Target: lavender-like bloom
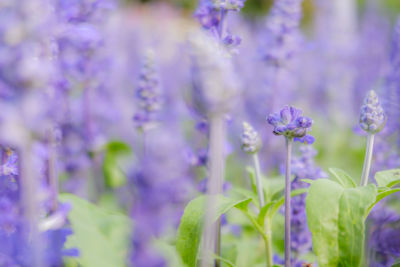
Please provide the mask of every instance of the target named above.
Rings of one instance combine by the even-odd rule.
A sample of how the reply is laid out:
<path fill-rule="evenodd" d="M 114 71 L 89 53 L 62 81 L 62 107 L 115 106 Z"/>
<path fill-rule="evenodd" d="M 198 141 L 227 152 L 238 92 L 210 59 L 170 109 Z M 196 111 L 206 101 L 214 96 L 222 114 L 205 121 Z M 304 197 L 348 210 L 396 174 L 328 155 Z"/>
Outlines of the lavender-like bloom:
<path fill-rule="evenodd" d="M 260 148 L 262 143 L 258 133 L 257 133 L 249 123 L 245 122 L 243 122 L 243 132 L 241 138 L 242 145 L 241 146 L 242 150 L 246 153 L 251 154 L 257 153 Z"/>
<path fill-rule="evenodd" d="M 299 26 L 302 15 L 301 4 L 303 0 L 281 0 L 279 1 L 275 1 L 266 22 L 267 30 L 263 56 L 266 61 L 275 66 L 282 66 L 290 60 L 299 48 L 300 37 Z"/>
<path fill-rule="evenodd" d="M 240 11 L 244 4 L 245 0 L 201 0 L 197 9 L 194 14 L 202 26 L 210 32 L 220 43 L 224 45 L 231 54 L 235 54 L 238 53 L 237 48 L 241 42 L 241 38 L 237 36 L 230 33 L 225 24 L 225 20 L 227 15 L 229 11 Z"/>
<path fill-rule="evenodd" d="M 302 116 L 302 111 L 293 107 L 285 106 L 280 112 L 271 114 L 267 118 L 268 123 L 274 126 L 273 134 L 277 135 L 281 135 L 285 136 L 286 146 L 285 182 L 285 267 L 291 267 L 291 202 L 291 183 L 290 179 L 291 175 L 291 159 L 293 138 L 306 143 L 313 143 L 314 139 L 312 136 L 306 135 L 313 122 L 310 118 Z"/>
<path fill-rule="evenodd" d="M 387 113 L 388 118 L 388 127 L 390 132 L 397 132 L 397 138 L 399 138 L 398 133 L 400 125 L 400 107 L 400 73 L 399 69 L 400 65 L 400 16 L 395 25 L 392 40 L 390 56 L 390 68 L 386 78 L 385 85 L 383 89 L 383 94 L 382 103 Z"/>
<path fill-rule="evenodd" d="M 188 178 L 188 165 L 183 164 L 185 160 L 184 150 L 185 146 L 179 133 L 176 126 L 171 126 L 169 122 L 164 124 L 150 132 L 149 135 L 151 141 L 146 144 L 146 153 L 140 158 L 133 176 L 131 189 L 134 191 L 134 197 L 132 211 L 132 216 L 135 221 L 135 227 L 133 237 L 133 251 L 131 255 L 131 261 L 134 266 L 164 266 L 165 260 L 155 250 L 152 244 L 153 238 L 162 236 L 166 231 L 176 227 L 182 214 L 183 203 L 187 201 L 187 196 L 191 186 L 190 180 Z M 171 151 L 176 151 L 175 156 L 171 158 Z"/>
<path fill-rule="evenodd" d="M 222 30 L 224 19 L 228 11 L 240 11 L 244 4 L 245 0 L 201 0 L 197 9 L 194 14 L 204 28 L 217 32 Z M 218 32 L 221 34 L 223 32 Z"/>
<path fill-rule="evenodd" d="M 370 223 L 369 252 L 369 256 L 370 266 L 384 267 L 388 267 L 392 266 L 396 258 L 400 257 L 400 247 L 399 238 L 400 232 L 397 224 L 400 220 L 400 215 L 395 211 L 387 206 L 387 204 L 380 202 L 374 208 L 369 216 Z"/>
<path fill-rule="evenodd" d="M 137 127 L 143 130 L 146 130 L 152 127 L 157 121 L 157 117 L 160 110 L 162 106 L 162 99 L 160 89 L 160 82 L 156 71 L 155 64 L 155 53 L 151 50 L 147 50 L 144 57 L 142 68 L 139 79 L 138 86 L 136 91 L 136 95 L 138 110 L 134 116 L 134 120 L 137 125 Z"/>
<path fill-rule="evenodd" d="M 295 141 L 299 141 L 308 144 L 312 144 L 315 139 L 311 135 L 307 135 L 307 131 L 309 131 L 313 123 L 313 121 L 308 117 L 302 116 L 302 111 L 291 106 L 285 106 L 279 113 L 275 113 L 271 114 L 267 117 L 267 122 L 274 126 L 273 134 L 278 135 L 282 135 L 290 139 L 294 139 Z"/>
<path fill-rule="evenodd" d="M 362 129 L 369 133 L 374 134 L 382 130 L 386 123 L 387 118 L 380 103 L 377 95 L 374 90 L 370 90 L 364 100 L 364 102 L 361 108 L 360 121 L 360 125 Z"/>
<path fill-rule="evenodd" d="M 361 181 L 361 185 L 363 186 L 367 185 L 370 171 L 371 167 L 373 151 L 374 138 L 376 133 L 382 130 L 386 123 L 386 116 L 380 104 L 378 97 L 375 92 L 372 90 L 368 92 L 368 93 L 361 108 L 360 123 L 361 128 L 368 133 L 367 140 L 366 153 L 362 172 Z"/>
<path fill-rule="evenodd" d="M 261 148 L 261 140 L 258 134 L 248 122 L 243 122 L 243 131 L 241 140 L 242 142 L 241 147 L 244 152 L 248 154 L 251 154 L 254 166 L 255 175 L 256 181 L 256 186 L 259 203 L 260 209 L 264 208 L 265 203 L 264 190 L 262 181 L 262 177 L 259 159 L 257 151 Z M 271 221 L 268 217 L 264 223 L 265 229 L 265 233 L 261 233 L 265 244 L 265 251 L 267 267 L 271 267 L 273 264 L 272 238 Z"/>

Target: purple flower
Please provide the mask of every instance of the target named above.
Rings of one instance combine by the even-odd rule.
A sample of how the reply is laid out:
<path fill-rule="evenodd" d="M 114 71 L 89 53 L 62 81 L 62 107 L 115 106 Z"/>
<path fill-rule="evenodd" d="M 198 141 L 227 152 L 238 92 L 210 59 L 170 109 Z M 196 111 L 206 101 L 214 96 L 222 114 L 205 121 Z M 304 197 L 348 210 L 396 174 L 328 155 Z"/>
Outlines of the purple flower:
<path fill-rule="evenodd" d="M 225 15 L 227 11 L 240 11 L 244 4 L 245 0 L 201 0 L 197 9 L 194 15 L 199 21 L 202 26 L 207 29 L 213 29 L 217 30 Z"/>
<path fill-rule="evenodd" d="M 375 92 L 372 90 L 368 92 L 368 93 L 361 108 L 360 120 L 360 124 L 361 128 L 367 132 L 374 134 L 382 130 L 386 123 L 387 118 L 379 101 L 378 97 Z"/>
<path fill-rule="evenodd" d="M 145 55 L 142 68 L 139 79 L 138 86 L 136 92 L 136 97 L 138 110 L 134 116 L 134 120 L 138 128 L 145 130 L 152 128 L 157 121 L 157 117 L 162 105 L 162 99 L 160 89 L 160 83 L 155 67 L 155 56 L 153 50 L 148 50 Z"/>
<path fill-rule="evenodd" d="M 274 1 L 274 4 L 266 21 L 267 33 L 265 34 L 266 38 L 263 51 L 267 51 L 263 55 L 263 57 L 266 62 L 275 66 L 281 66 L 287 63 L 299 49 L 300 37 L 299 26 L 302 14 L 301 6 L 302 0 L 281 0 L 279 1 Z"/>
<path fill-rule="evenodd" d="M 134 266 L 141 266 L 151 264 L 151 266 L 163 266 L 164 259 L 155 252 L 152 244 L 152 240 L 163 235 L 165 231 L 177 227 L 183 210 L 183 205 L 186 201 L 192 187 L 189 177 L 189 166 L 185 157 L 185 147 L 177 127 L 171 126 L 169 122 L 162 122 L 157 128 L 147 133 L 149 142 L 145 143 L 146 150 L 141 156 L 137 164 L 131 180 L 133 196 L 132 218 L 135 220 L 135 227 L 133 237 L 133 251 L 131 255 L 131 261 Z M 170 156 L 172 151 L 175 156 Z"/>
<path fill-rule="evenodd" d="M 400 219 L 400 215 L 395 211 L 387 206 L 387 204 L 380 202 L 374 208 L 368 218 L 369 220 L 369 241 L 368 243 L 371 266 L 386 267 L 391 267 L 396 258 L 400 257 L 400 232 L 397 225 Z"/>
<path fill-rule="evenodd" d="M 241 146 L 242 150 L 246 153 L 252 154 L 257 153 L 257 152 L 261 147 L 261 140 L 258 134 L 253 128 L 251 125 L 246 122 L 243 122 L 243 132 L 241 138 L 241 142 L 242 142 Z"/>
<path fill-rule="evenodd" d="M 282 135 L 290 139 L 295 138 L 294 140 L 310 144 L 314 143 L 314 138 L 306 133 L 311 127 L 313 122 L 310 118 L 302 116 L 302 111 L 291 106 L 285 106 L 279 113 L 275 113 L 271 114 L 267 117 L 267 122 L 274 127 L 273 133 L 276 135 Z"/>

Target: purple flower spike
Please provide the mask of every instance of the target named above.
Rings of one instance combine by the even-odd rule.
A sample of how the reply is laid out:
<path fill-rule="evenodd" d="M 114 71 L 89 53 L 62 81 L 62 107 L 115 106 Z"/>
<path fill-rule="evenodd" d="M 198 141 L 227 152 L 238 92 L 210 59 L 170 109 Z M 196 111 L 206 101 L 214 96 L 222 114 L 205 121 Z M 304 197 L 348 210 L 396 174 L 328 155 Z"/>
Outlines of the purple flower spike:
<path fill-rule="evenodd" d="M 160 82 L 157 73 L 155 63 L 155 55 L 153 51 L 149 49 L 145 54 L 136 92 L 137 112 L 134 114 L 133 119 L 137 127 L 141 129 L 146 130 L 154 127 L 157 122 L 158 118 L 159 112 L 162 106 L 162 99 L 160 87 Z"/>
<path fill-rule="evenodd" d="M 375 92 L 372 90 L 368 92 L 368 93 L 361 108 L 360 120 L 360 124 L 361 128 L 367 132 L 374 134 L 382 130 L 386 123 L 387 118 L 379 101 L 378 97 Z"/>
<path fill-rule="evenodd" d="M 251 154 L 257 153 L 261 146 L 262 145 L 261 140 L 258 134 L 251 125 L 246 122 L 243 122 L 243 131 L 241 139 L 242 144 L 241 145 L 242 150 L 246 153 Z"/>
<path fill-rule="evenodd" d="M 275 113 L 271 114 L 267 117 L 267 122 L 274 126 L 273 134 L 278 135 L 282 135 L 288 138 L 308 144 L 312 144 L 315 139 L 311 135 L 307 135 L 307 131 L 309 131 L 312 125 L 313 121 L 308 117 L 302 116 L 302 111 L 291 106 L 285 106 L 279 113 Z"/>

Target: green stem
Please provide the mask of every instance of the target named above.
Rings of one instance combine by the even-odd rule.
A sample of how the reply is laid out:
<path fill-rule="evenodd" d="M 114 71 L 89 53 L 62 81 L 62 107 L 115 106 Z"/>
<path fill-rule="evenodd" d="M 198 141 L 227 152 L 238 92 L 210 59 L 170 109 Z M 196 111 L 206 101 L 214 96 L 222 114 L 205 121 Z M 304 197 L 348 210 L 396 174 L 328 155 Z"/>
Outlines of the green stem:
<path fill-rule="evenodd" d="M 371 166 L 373 153 L 374 135 L 374 134 L 369 133 L 367 137 L 367 141 L 366 152 L 364 162 L 361 179 L 361 186 L 365 186 L 368 184 L 368 180 Z"/>
<path fill-rule="evenodd" d="M 256 229 L 261 235 L 263 239 L 265 245 L 266 257 L 266 266 L 268 267 L 272 267 L 273 265 L 273 258 L 272 241 L 271 220 L 270 218 L 267 218 L 265 225 L 265 231 L 263 228 L 256 220 L 253 216 L 250 215 L 247 211 L 243 211 L 243 213 L 250 221 Z"/>
<path fill-rule="evenodd" d="M 268 267 L 272 267 L 273 263 L 272 256 L 272 243 L 271 232 L 272 232 L 270 228 L 271 224 L 270 219 L 268 217 L 265 223 L 265 230 L 266 234 L 264 234 L 264 230 L 260 227 L 260 233 L 262 234 L 265 245 L 266 255 L 266 266 Z M 262 180 L 258 155 L 256 152 L 254 155 L 253 153 L 253 160 L 255 169 L 256 181 L 257 191 L 260 205 L 260 209 L 265 206 L 264 192 L 261 178 Z"/>
<path fill-rule="evenodd" d="M 266 254 L 266 261 L 267 259 L 266 266 L 268 267 L 272 267 L 273 265 L 273 258 L 272 239 L 272 232 L 271 228 L 272 224 L 271 223 L 271 219 L 268 217 L 266 220 L 265 224 L 266 238 L 264 238 Z"/>
<path fill-rule="evenodd" d="M 260 205 L 260 209 L 265 205 L 263 188 L 261 179 L 261 174 L 259 161 L 258 154 L 256 153 L 253 154 L 253 159 L 255 170 L 256 182 L 257 192 L 259 200 Z"/>

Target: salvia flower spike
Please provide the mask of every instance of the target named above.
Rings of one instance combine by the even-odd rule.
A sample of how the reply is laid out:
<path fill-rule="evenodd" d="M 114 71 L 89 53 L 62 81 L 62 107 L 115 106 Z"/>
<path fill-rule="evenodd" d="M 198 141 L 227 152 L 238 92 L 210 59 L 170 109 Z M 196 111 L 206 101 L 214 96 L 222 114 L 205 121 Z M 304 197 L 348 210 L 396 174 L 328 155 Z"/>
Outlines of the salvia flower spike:
<path fill-rule="evenodd" d="M 259 159 L 258 152 L 262 145 L 262 143 L 258 133 L 249 123 L 243 121 L 243 132 L 241 138 L 241 147 L 244 152 L 248 154 L 252 155 L 254 165 L 256 182 L 257 192 L 259 200 L 260 209 L 264 207 L 265 203 L 264 192 L 263 186 Z M 272 257 L 273 253 L 272 251 L 271 228 L 271 223 L 268 218 L 265 224 L 266 235 L 263 237 L 265 244 L 267 267 L 271 267 L 273 264 Z"/>
<path fill-rule="evenodd" d="M 377 95 L 374 90 L 370 90 L 364 100 L 364 102 L 361 108 L 360 121 L 360 127 L 368 133 L 374 134 L 381 131 L 385 125 L 387 118 L 381 105 Z"/>
<path fill-rule="evenodd" d="M 158 75 L 156 69 L 155 58 L 155 54 L 153 50 L 149 49 L 145 52 L 143 59 L 143 63 L 136 91 L 136 97 L 138 109 L 133 118 L 138 128 L 144 131 L 148 129 L 153 128 L 157 122 L 160 109 L 162 108 L 162 99 L 160 87 L 160 83 Z"/>
<path fill-rule="evenodd" d="M 291 106 L 285 106 L 281 111 L 276 113 L 270 114 L 267 118 L 267 122 L 274 126 L 273 134 L 278 135 L 282 135 L 289 139 L 294 139 L 295 141 L 299 141 L 303 143 L 312 144 L 315 139 L 311 135 L 306 134 L 310 130 L 313 123 L 313 120 L 308 117 L 302 116 L 302 111 Z"/>
<path fill-rule="evenodd" d="M 374 90 L 368 92 L 363 104 L 361 108 L 360 121 L 360 127 L 368 133 L 367 138 L 366 153 L 362 172 L 361 181 L 361 186 L 366 186 L 368 182 L 369 175 L 372 161 L 374 138 L 375 134 L 382 130 L 386 123 L 387 117 L 381 105 L 377 95 Z"/>
<path fill-rule="evenodd" d="M 241 147 L 244 152 L 249 154 L 253 154 L 258 152 L 258 151 L 261 147 L 262 143 L 258 133 L 257 133 L 249 123 L 245 122 L 243 122 L 243 132 L 241 138 Z"/>
<path fill-rule="evenodd" d="M 291 199 L 291 183 L 290 179 L 291 173 L 291 162 L 292 140 L 310 144 L 314 142 L 314 137 L 306 134 L 311 128 L 313 121 L 308 117 L 302 116 L 302 111 L 291 106 L 286 106 L 279 112 L 271 114 L 267 118 L 268 123 L 274 126 L 273 134 L 277 135 L 281 135 L 285 137 L 286 141 L 286 160 L 285 183 L 285 267 L 290 267 L 291 251 L 291 238 L 290 234 L 291 224 L 291 209 L 290 205 Z"/>

